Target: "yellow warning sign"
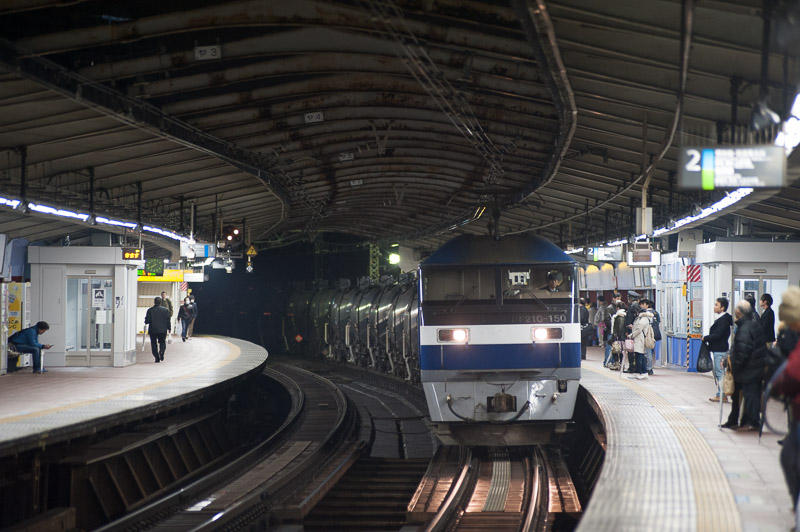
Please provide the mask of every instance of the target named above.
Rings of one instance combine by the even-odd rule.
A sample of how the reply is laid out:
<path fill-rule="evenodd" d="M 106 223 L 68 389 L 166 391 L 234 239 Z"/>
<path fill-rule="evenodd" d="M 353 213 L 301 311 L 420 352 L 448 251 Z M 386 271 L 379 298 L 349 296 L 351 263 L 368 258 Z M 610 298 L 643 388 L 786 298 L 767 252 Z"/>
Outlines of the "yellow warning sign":
<path fill-rule="evenodd" d="M 252 257 L 257 255 L 257 251 L 255 247 L 251 244 L 247 250 L 246 253 L 247 256 Z"/>

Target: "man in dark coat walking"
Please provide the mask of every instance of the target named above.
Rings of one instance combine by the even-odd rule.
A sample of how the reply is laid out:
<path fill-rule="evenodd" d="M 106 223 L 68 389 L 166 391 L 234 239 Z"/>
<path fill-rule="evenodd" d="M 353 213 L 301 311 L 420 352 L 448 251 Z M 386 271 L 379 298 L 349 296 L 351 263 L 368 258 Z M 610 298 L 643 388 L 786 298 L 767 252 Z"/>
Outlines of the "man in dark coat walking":
<path fill-rule="evenodd" d="M 722 428 L 735 428 L 739 431 L 759 431 L 759 420 L 761 388 L 765 362 L 765 353 L 766 349 L 762 327 L 758 321 L 753 320 L 751 307 L 749 301 L 741 300 L 735 307 L 736 328 L 730 360 L 735 384 L 734 393 L 731 398 L 732 402 L 732 408 L 729 418 Z M 744 399 L 744 411 L 739 422 L 740 402 Z"/>
<path fill-rule="evenodd" d="M 151 349 L 156 363 L 164 360 L 164 355 L 166 347 L 166 335 L 171 329 L 171 317 L 168 308 L 162 306 L 162 301 L 160 297 L 154 297 L 154 306 L 148 309 L 145 318 L 145 324 L 149 326 L 149 334 L 151 342 Z"/>
<path fill-rule="evenodd" d="M 762 310 L 762 313 L 759 320 L 762 327 L 767 347 L 769 347 L 776 341 L 775 330 L 775 317 L 773 309 L 772 310 L 773 299 L 771 295 L 765 292 L 760 299 L 760 306 Z"/>

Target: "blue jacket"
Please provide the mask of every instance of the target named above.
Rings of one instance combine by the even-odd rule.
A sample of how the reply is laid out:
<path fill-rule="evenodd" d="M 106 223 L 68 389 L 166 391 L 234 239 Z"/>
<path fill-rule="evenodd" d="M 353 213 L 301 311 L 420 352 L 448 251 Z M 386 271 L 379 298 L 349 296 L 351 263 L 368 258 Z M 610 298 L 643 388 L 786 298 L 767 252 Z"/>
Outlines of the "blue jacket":
<path fill-rule="evenodd" d="M 35 324 L 34 326 L 29 327 L 15 333 L 9 338 L 9 341 L 17 345 L 31 345 L 39 347 L 41 349 L 44 345 L 38 342 L 38 330 Z"/>

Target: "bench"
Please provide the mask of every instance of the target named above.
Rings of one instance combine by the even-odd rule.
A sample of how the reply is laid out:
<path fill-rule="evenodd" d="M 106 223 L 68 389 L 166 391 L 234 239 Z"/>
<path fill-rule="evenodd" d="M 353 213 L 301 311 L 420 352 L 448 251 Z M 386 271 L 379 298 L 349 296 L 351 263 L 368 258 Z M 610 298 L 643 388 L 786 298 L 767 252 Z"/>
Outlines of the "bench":
<path fill-rule="evenodd" d="M 9 342 L 7 347 L 8 371 L 14 371 L 23 368 L 32 367 L 32 355 L 29 353 L 20 353 L 15 347 L 13 343 Z"/>

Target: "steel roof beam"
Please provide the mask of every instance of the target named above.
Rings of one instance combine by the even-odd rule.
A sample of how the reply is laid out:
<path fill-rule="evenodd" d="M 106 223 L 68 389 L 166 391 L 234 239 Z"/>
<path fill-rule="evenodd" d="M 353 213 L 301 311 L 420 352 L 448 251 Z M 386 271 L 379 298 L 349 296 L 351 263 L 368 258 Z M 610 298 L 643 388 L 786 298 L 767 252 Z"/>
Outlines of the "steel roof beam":
<path fill-rule="evenodd" d="M 59 93 L 131 126 L 136 127 L 223 160 L 255 176 L 284 203 L 288 205 L 288 192 L 269 175 L 269 166 L 276 161 L 267 161 L 260 155 L 240 149 L 197 128 L 167 115 L 155 107 L 128 97 L 114 90 L 79 76 L 50 61 L 41 58 L 25 59 L 10 42 L 0 42 L 0 61 L 12 68 L 22 75 Z"/>

